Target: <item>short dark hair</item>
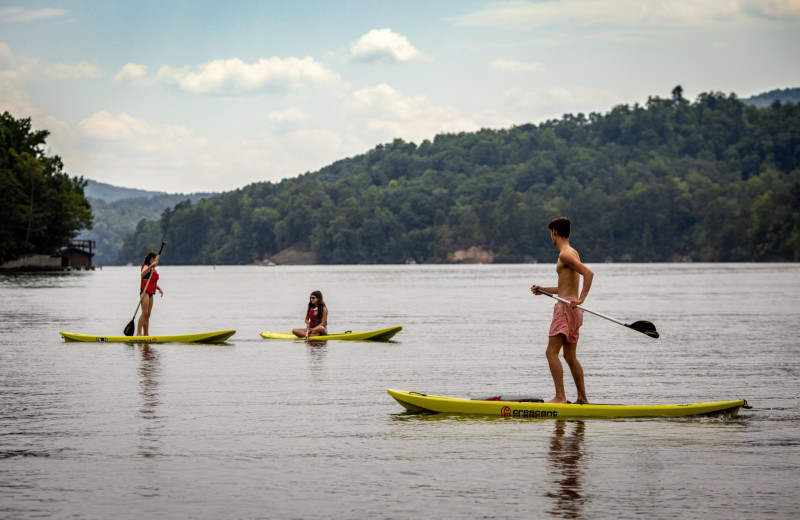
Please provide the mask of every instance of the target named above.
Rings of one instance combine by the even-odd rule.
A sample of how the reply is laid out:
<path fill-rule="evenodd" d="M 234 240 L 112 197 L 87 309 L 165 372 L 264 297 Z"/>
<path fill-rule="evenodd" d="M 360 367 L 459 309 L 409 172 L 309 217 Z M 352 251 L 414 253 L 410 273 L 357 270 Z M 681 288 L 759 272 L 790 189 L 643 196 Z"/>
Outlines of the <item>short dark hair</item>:
<path fill-rule="evenodd" d="M 558 236 L 565 238 L 569 238 L 571 227 L 571 222 L 569 218 L 563 217 L 558 218 L 554 219 L 548 224 L 547 228 L 551 230 L 555 230 Z"/>

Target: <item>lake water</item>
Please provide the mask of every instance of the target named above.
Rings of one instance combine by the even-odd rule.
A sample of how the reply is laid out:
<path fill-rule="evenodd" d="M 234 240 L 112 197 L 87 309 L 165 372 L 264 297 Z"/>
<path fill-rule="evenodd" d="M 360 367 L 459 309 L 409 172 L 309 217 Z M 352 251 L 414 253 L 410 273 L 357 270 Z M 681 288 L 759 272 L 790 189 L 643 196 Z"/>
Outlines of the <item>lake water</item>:
<path fill-rule="evenodd" d="M 150 333 L 171 334 L 236 328 L 238 332 L 224 345 L 141 345 L 64 343 L 57 331 L 120 335 L 136 308 L 138 267 L 113 267 L 91 272 L 0 275 L 0 518 L 7 518 L 595 518 L 796 518 L 800 509 L 800 264 L 592 264 L 597 276 L 586 307 L 626 321 L 652 320 L 662 336 L 658 340 L 587 314 L 579 347 L 590 401 L 603 403 L 675 403 L 745 398 L 754 407 L 735 418 L 558 421 L 408 414 L 385 392 L 388 387 L 457 397 L 512 393 L 552 397 L 553 389 L 544 354 L 553 300 L 528 292 L 532 283 L 554 284 L 555 265 L 186 267 L 169 266 L 167 253 L 159 270 L 165 297 L 156 299 Z M 260 339 L 260 331 L 288 331 L 301 325 L 309 292 L 321 289 L 330 310 L 330 331 L 367 330 L 402 324 L 404 328 L 390 343 L 273 341 Z M 575 398 L 574 385 L 566 369 L 567 398 Z"/>

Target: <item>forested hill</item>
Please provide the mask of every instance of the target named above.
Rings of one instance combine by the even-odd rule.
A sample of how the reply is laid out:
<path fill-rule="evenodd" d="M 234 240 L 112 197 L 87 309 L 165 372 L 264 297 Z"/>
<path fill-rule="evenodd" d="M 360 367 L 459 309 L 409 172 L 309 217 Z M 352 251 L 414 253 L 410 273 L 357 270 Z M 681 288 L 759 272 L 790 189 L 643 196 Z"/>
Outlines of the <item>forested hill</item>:
<path fill-rule="evenodd" d="M 743 101 L 747 104 L 762 108 L 766 107 L 776 102 L 785 103 L 800 103 L 800 88 L 789 88 L 785 89 L 778 89 L 767 92 L 744 99 Z"/>
<path fill-rule="evenodd" d="M 97 251 L 93 261 L 95 265 L 113 265 L 117 263 L 119 252 L 123 245 L 124 236 L 134 230 L 138 222 L 144 218 L 157 219 L 165 209 L 171 208 L 181 201 L 188 200 L 195 201 L 200 199 L 213 197 L 215 193 L 174 194 L 125 188 L 88 180 L 84 192 L 95 216 L 93 229 L 85 231 L 81 234 L 82 238 L 96 241 Z"/>
<path fill-rule="evenodd" d="M 484 262 L 554 261 L 556 253 L 545 226 L 554 216 L 569 216 L 573 221 L 572 243 L 586 261 L 672 261 L 689 258 L 696 261 L 800 261 L 800 105 L 775 103 L 763 109 L 745 104 L 733 94 L 704 93 L 691 103 L 677 86 L 669 98 L 651 97 L 645 105 L 618 105 L 605 114 L 565 115 L 561 119 L 505 129 L 442 135 L 418 145 L 400 140 L 377 147 L 367 153 L 281 183 L 259 183 L 207 200 L 180 203 L 157 221 L 141 221 L 135 232 L 126 237 L 120 260 L 137 262 L 163 238 L 169 245 L 170 264 L 244 264 L 270 257 L 283 259 L 288 251 L 309 251 L 318 263 L 400 263 L 409 258 L 425 263 L 458 261 L 460 250 L 484 251 Z"/>
<path fill-rule="evenodd" d="M 124 188 L 92 180 L 87 180 L 87 184 L 84 191 L 86 197 L 105 202 L 110 203 L 120 200 L 155 197 L 162 195 L 166 195 L 166 193 L 138 189 Z"/>

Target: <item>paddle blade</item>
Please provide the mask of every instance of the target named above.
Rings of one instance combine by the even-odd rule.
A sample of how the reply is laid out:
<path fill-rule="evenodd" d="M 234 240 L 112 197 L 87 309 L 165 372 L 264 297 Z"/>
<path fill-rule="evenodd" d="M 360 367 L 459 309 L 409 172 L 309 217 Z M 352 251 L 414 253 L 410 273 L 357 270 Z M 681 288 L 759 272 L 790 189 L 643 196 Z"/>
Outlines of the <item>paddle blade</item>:
<path fill-rule="evenodd" d="M 126 326 L 124 330 L 124 335 L 127 336 L 133 336 L 135 327 L 134 322 L 132 319 Z"/>
<path fill-rule="evenodd" d="M 651 322 L 647 321 L 638 321 L 626 326 L 632 329 L 642 333 L 650 337 L 655 338 L 659 338 L 659 334 L 654 326 Z"/>

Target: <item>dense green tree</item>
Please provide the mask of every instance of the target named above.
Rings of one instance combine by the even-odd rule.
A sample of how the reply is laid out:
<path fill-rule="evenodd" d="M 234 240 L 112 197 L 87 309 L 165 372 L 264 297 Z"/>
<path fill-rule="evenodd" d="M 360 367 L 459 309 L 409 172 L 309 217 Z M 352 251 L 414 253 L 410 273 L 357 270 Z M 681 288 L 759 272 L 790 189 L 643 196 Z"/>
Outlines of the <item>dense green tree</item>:
<path fill-rule="evenodd" d="M 618 105 L 605 114 L 568 114 L 559 119 L 505 129 L 441 135 L 417 145 L 397 139 L 354 158 L 341 160 L 321 170 L 277 183 L 259 183 L 207 200 L 179 205 L 162 215 L 159 227 L 145 226 L 128 236 L 123 260 L 140 262 L 145 246 L 159 239 L 143 240 L 142 232 L 163 233 L 171 246 L 174 263 L 248 263 L 274 255 L 288 247 L 313 252 L 320 263 L 398 263 L 411 256 L 419 262 L 446 262 L 456 250 L 477 246 L 492 253 L 497 262 L 516 262 L 553 258 L 553 248 L 544 226 L 551 219 L 565 214 L 575 221 L 575 241 L 586 261 L 673 261 L 688 258 L 705 261 L 800 261 L 800 105 L 775 103 L 763 109 L 747 105 L 732 94 L 702 93 L 694 103 L 685 99 L 679 86 L 666 98 L 650 97 L 645 105 Z"/>
<path fill-rule="evenodd" d="M 8 261 L 26 253 L 54 254 L 82 229 L 91 229 L 93 216 L 90 206 L 84 195 L 86 181 L 78 177 L 71 177 L 63 171 L 63 165 L 59 156 L 47 156 L 44 151 L 45 141 L 49 134 L 46 130 L 32 131 L 30 118 L 17 120 L 6 111 L 0 118 L 0 215 L 2 222 L 0 229 L 0 262 Z"/>
<path fill-rule="evenodd" d="M 149 251 L 159 251 L 162 234 L 161 230 L 160 221 L 141 219 L 133 232 L 126 234 L 125 240 L 119 254 L 119 262 L 121 265 L 128 264 L 139 265 Z"/>

